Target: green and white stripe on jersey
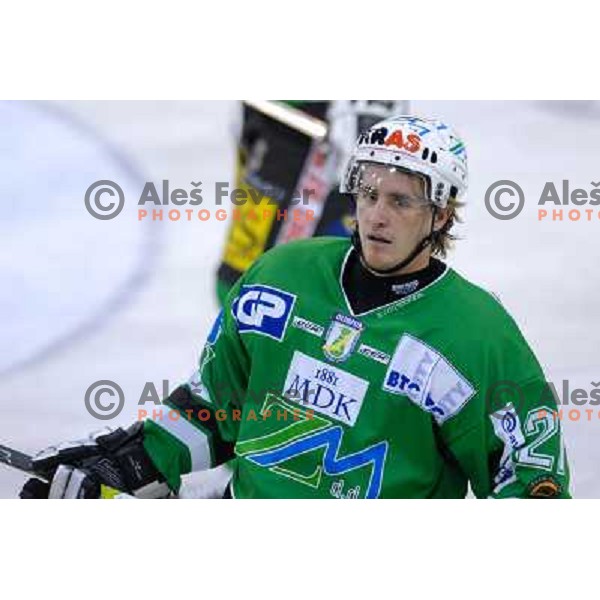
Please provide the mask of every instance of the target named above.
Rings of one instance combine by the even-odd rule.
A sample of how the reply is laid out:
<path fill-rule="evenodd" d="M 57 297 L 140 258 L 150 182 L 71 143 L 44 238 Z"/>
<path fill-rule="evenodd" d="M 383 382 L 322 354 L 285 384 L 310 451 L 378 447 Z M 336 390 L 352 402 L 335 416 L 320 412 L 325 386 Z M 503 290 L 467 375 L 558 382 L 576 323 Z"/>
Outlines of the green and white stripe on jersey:
<path fill-rule="evenodd" d="M 163 411 L 162 418 L 148 419 L 145 424 L 144 446 L 153 458 L 156 467 L 165 477 L 171 489 L 178 489 L 180 482 L 180 474 L 208 469 L 214 464 L 209 432 L 203 429 L 199 423 L 166 402 L 163 406 L 169 410 Z M 160 452 L 156 452 L 154 447 L 160 444 Z"/>

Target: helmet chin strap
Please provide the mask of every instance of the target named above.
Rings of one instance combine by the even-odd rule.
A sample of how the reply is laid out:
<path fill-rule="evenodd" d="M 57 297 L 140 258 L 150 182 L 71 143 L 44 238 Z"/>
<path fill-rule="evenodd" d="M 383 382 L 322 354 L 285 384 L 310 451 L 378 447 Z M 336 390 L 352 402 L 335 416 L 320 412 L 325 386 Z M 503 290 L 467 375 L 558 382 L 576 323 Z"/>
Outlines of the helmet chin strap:
<path fill-rule="evenodd" d="M 434 230 L 435 217 L 437 212 L 437 206 L 433 206 L 432 213 L 432 217 L 430 233 L 421 240 L 407 257 L 393 266 L 387 269 L 377 269 L 369 265 L 366 260 L 362 251 L 362 246 L 358 230 L 358 224 L 352 235 L 352 243 L 365 267 L 377 275 L 389 275 L 395 273 L 409 264 L 429 245 L 432 244 L 441 233 L 443 229 L 439 231 Z"/>

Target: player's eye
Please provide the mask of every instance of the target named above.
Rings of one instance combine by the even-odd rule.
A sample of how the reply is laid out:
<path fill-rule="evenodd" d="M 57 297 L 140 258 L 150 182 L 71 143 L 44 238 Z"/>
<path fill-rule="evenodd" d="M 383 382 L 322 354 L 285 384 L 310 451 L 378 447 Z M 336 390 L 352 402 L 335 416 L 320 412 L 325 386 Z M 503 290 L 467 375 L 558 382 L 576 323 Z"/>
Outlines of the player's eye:
<path fill-rule="evenodd" d="M 370 187 L 365 186 L 360 188 L 359 194 L 361 199 L 366 200 L 370 202 L 377 202 L 378 194 L 376 188 Z"/>
<path fill-rule="evenodd" d="M 411 207 L 415 205 L 415 199 L 405 194 L 397 194 L 393 196 L 393 200 L 395 205 L 401 208 L 407 208 Z"/>
<path fill-rule="evenodd" d="M 409 208 L 418 208 L 422 207 L 425 203 L 425 201 L 419 198 L 416 198 L 406 194 L 394 194 L 392 199 L 395 206 L 402 209 Z"/>

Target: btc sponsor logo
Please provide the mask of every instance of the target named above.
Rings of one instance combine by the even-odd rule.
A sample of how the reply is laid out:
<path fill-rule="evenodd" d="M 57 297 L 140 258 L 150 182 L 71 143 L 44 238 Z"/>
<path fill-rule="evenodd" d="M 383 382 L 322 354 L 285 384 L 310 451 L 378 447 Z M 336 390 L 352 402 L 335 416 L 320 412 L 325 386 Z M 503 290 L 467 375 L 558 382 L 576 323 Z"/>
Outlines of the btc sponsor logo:
<path fill-rule="evenodd" d="M 458 413 L 475 393 L 474 387 L 442 355 L 417 338 L 404 334 L 397 346 L 387 371 L 383 386 L 384 391 L 395 394 L 404 395 L 423 409 L 431 413 L 439 424 Z"/>

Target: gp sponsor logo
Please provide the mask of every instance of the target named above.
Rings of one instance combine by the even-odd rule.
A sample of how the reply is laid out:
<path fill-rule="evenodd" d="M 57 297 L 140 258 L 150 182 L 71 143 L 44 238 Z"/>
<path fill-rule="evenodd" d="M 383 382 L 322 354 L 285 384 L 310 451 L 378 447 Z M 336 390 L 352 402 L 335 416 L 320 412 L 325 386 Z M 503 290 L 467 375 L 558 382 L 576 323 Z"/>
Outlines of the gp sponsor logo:
<path fill-rule="evenodd" d="M 430 412 L 439 424 L 458 413 L 475 392 L 473 386 L 439 353 L 420 340 L 405 333 L 397 346 L 387 371 L 383 387 L 384 391 L 405 396 L 426 411 Z"/>
<path fill-rule="evenodd" d="M 284 386 L 284 394 L 286 398 L 295 402 L 301 403 L 317 412 L 350 426 L 354 426 L 359 414 L 368 388 L 369 382 L 329 364 L 319 361 L 296 350 L 290 365 Z"/>
<path fill-rule="evenodd" d="M 232 306 L 232 312 L 237 324 L 239 333 L 247 333 L 251 332 L 270 337 L 279 341 L 283 340 L 289 319 L 296 300 L 296 296 L 278 289 L 263 285 L 244 285 Z"/>

